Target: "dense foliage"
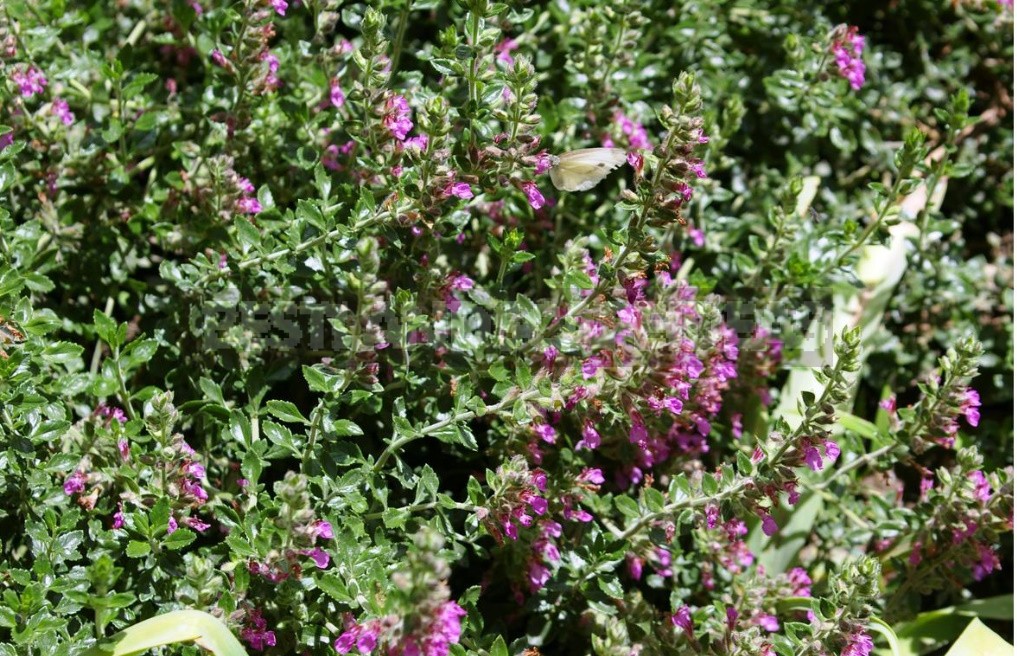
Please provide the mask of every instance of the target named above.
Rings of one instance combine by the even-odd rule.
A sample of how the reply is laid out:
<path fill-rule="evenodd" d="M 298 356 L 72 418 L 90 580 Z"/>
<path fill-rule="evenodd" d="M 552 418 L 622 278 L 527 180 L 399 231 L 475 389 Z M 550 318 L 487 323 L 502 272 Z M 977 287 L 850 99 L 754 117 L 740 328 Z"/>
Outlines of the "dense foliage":
<path fill-rule="evenodd" d="M 899 636 L 915 654 L 939 648 L 964 627 L 936 632 L 918 613 L 1012 593 L 1013 461 L 1013 7 L 994 0 L 826 3 L 795 0 L 559 2 L 266 0 L 5 0 L 0 8 L 0 655 L 79 654 L 132 623 L 186 607 L 221 617 L 252 653 L 501 654 L 867 654 Z M 627 163 L 589 191 L 557 191 L 548 177 L 564 152 L 591 147 L 625 148 Z M 980 605 L 986 621 L 1008 617 L 993 604 Z"/>

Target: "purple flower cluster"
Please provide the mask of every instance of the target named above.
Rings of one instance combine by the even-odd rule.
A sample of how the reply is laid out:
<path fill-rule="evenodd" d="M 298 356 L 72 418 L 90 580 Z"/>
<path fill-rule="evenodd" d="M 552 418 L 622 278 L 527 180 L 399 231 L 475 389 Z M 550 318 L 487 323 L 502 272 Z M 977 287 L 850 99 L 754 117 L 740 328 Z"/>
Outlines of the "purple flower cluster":
<path fill-rule="evenodd" d="M 458 644 L 462 632 L 461 621 L 467 612 L 454 601 L 444 601 L 429 615 L 417 618 L 417 625 L 411 633 L 402 635 L 403 623 L 402 618 L 394 615 L 370 620 L 360 623 L 351 623 L 334 642 L 334 647 L 339 654 L 347 654 L 355 648 L 360 654 L 368 654 L 381 647 L 382 653 L 392 656 L 447 656 L 452 644 Z"/>
<path fill-rule="evenodd" d="M 123 410 L 118 407 L 111 407 L 101 403 L 100 405 L 96 407 L 93 413 L 95 416 L 103 418 L 106 426 L 110 426 L 111 422 L 115 421 L 121 424 L 126 423 L 127 417 Z"/>
<path fill-rule="evenodd" d="M 263 651 L 267 647 L 276 646 L 276 637 L 274 631 L 267 629 L 267 621 L 263 616 L 261 610 L 253 607 L 247 614 L 245 620 L 245 625 L 240 634 L 242 640 L 248 644 L 254 651 Z"/>
<path fill-rule="evenodd" d="M 412 130 L 414 125 L 411 119 L 411 110 L 405 96 L 394 94 L 387 99 L 385 103 L 385 114 L 382 120 L 383 126 L 390 132 L 393 137 L 399 141 L 405 141 L 409 132 Z"/>
<path fill-rule="evenodd" d="M 631 119 L 622 112 L 618 110 L 614 116 L 614 123 L 627 142 L 628 149 L 647 150 L 652 149 L 652 145 L 649 139 L 645 127 L 638 122 Z M 605 133 L 602 139 L 602 144 L 606 147 L 614 147 L 616 144 L 609 134 Z"/>
<path fill-rule="evenodd" d="M 235 201 L 235 206 L 237 211 L 244 214 L 257 214 L 261 212 L 263 208 L 260 202 L 253 194 L 255 194 L 255 188 L 248 178 L 237 176 L 235 181 L 236 187 L 240 195 Z"/>
<path fill-rule="evenodd" d="M 441 287 L 440 292 L 446 306 L 449 311 L 454 313 L 458 311 L 461 306 L 461 300 L 453 293 L 457 291 L 466 291 L 472 289 L 475 283 L 472 279 L 461 273 L 456 272 L 448 275 L 444 285 Z"/>
<path fill-rule="evenodd" d="M 858 632 L 847 635 L 847 642 L 841 651 L 839 656 L 868 656 L 874 647 L 872 638 L 866 633 L 859 631 Z"/>
<path fill-rule="evenodd" d="M 329 540 L 334 539 L 334 532 L 330 522 L 323 520 L 316 520 L 307 524 L 298 526 L 293 529 L 293 534 L 298 544 L 310 545 L 306 548 L 286 549 L 281 554 L 274 552 L 263 562 L 252 559 L 248 561 L 248 570 L 275 584 L 291 577 L 298 577 L 303 569 L 299 561 L 300 555 L 309 558 L 318 569 L 327 569 L 331 563 L 331 556 L 323 549 L 315 544 L 318 539 Z"/>
<path fill-rule="evenodd" d="M 18 86 L 19 92 L 24 98 L 30 98 L 39 93 L 43 93 L 44 87 L 48 86 L 48 81 L 43 72 L 34 66 L 27 66 L 22 68 L 18 68 L 11 73 L 11 80 Z"/>
<path fill-rule="evenodd" d="M 861 56 L 865 45 L 865 38 L 859 34 L 857 26 L 850 26 L 840 32 L 833 42 L 831 48 L 838 71 L 841 76 L 847 79 L 852 89 L 857 90 L 864 86 L 866 67 Z"/>
<path fill-rule="evenodd" d="M 51 110 L 53 115 L 57 116 L 64 125 L 68 126 L 74 123 L 75 119 L 75 115 L 71 111 L 67 102 L 64 99 L 58 98 L 53 100 Z"/>
<path fill-rule="evenodd" d="M 721 324 L 692 339 L 693 329 L 704 321 L 696 304 L 696 290 L 684 283 L 676 283 L 667 271 L 652 288 L 644 278 L 624 279 L 618 293 L 626 302 L 616 313 L 617 321 L 610 326 L 599 318 L 581 318 L 579 338 L 585 352 L 594 354 L 581 363 L 581 371 L 584 381 L 581 408 L 593 407 L 587 400 L 600 396 L 616 380 L 628 381 L 621 395 L 629 422 L 626 432 L 634 460 L 623 465 L 618 485 L 637 484 L 658 465 L 671 461 L 676 454 L 695 456 L 709 451 L 706 438 L 722 406 L 723 395 L 736 375 L 739 356 L 738 338 L 734 331 Z M 601 432 L 594 417 L 582 418 L 581 448 L 597 448 L 601 442 Z M 646 372 L 638 377 L 626 375 L 629 370 Z M 655 289 L 657 299 L 647 297 L 647 289 Z"/>

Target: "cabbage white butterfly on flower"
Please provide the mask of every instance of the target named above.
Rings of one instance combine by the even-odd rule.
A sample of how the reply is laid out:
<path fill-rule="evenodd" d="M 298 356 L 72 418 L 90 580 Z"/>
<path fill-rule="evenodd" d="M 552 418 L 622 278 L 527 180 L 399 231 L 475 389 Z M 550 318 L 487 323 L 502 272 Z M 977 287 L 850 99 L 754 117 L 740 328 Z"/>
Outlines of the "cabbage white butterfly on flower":
<path fill-rule="evenodd" d="M 567 191 L 585 191 L 594 187 L 616 168 L 626 162 L 626 151 L 621 148 L 587 148 L 568 152 L 552 159 L 553 164 L 549 172 L 552 183 L 557 189 Z"/>

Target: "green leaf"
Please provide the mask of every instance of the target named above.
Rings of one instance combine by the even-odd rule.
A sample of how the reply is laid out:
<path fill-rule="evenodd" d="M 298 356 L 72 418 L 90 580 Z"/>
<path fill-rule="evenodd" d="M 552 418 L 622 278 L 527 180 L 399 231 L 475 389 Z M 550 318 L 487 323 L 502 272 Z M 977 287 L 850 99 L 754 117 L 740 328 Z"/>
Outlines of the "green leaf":
<path fill-rule="evenodd" d="M 613 577 L 608 578 L 600 577 L 597 580 L 599 589 L 611 598 L 618 599 L 622 599 L 624 596 L 624 590 L 617 578 Z"/>
<path fill-rule="evenodd" d="M 498 635 L 492 644 L 490 649 L 488 650 L 489 656 L 509 656 L 509 650 L 502 636 Z"/>
<path fill-rule="evenodd" d="M 236 556 L 244 558 L 258 557 L 258 552 L 242 537 L 234 533 L 232 533 L 226 537 L 225 541 L 231 552 Z"/>
<path fill-rule="evenodd" d="M 295 404 L 289 401 L 273 400 L 269 400 L 266 404 L 266 409 L 270 414 L 283 421 L 291 423 L 310 424 L 309 420 L 305 418 Z"/>
<path fill-rule="evenodd" d="M 93 315 L 93 322 L 96 332 L 100 339 L 114 348 L 118 348 L 120 344 L 115 342 L 117 334 L 117 325 L 108 315 L 99 310 L 94 310 Z"/>
<path fill-rule="evenodd" d="M 315 582 L 316 586 L 334 600 L 347 604 L 354 602 L 354 598 L 350 594 L 346 585 L 338 576 L 331 574 L 327 574 L 316 579 Z"/>
<path fill-rule="evenodd" d="M 151 552 L 151 548 L 148 542 L 133 540 L 128 543 L 126 550 L 126 555 L 131 558 L 140 558 L 146 556 Z"/>
<path fill-rule="evenodd" d="M 150 131 L 157 126 L 159 115 L 157 111 L 148 110 L 141 114 L 134 123 L 134 129 L 141 131 Z"/>
<path fill-rule="evenodd" d="M 867 439 L 874 439 L 879 435 L 879 431 L 875 424 L 851 414 L 841 414 L 838 418 L 838 423 L 846 429 L 856 433 Z"/>
<path fill-rule="evenodd" d="M 196 534 L 191 530 L 183 528 L 179 528 L 164 539 L 163 543 L 166 548 L 173 550 L 179 550 L 191 544 L 196 539 Z"/>
<path fill-rule="evenodd" d="M 123 88 L 122 94 L 126 99 L 131 99 L 139 94 L 149 85 L 159 79 L 159 76 L 151 73 L 139 73 L 132 78 Z"/>
<path fill-rule="evenodd" d="M 751 474 L 753 470 L 753 465 L 748 455 L 743 452 L 739 451 L 736 457 L 738 471 L 742 474 L 747 476 Z"/>
<path fill-rule="evenodd" d="M 234 225 L 237 232 L 237 237 L 242 247 L 241 252 L 245 254 L 258 247 L 261 241 L 261 236 L 258 230 L 247 218 L 238 217 L 234 219 Z"/>
<path fill-rule="evenodd" d="M 636 501 L 627 495 L 622 494 L 614 498 L 614 505 L 622 514 L 628 517 L 635 518 L 639 517 L 641 513 L 640 509 Z"/>
<path fill-rule="evenodd" d="M 355 436 L 360 436 L 364 434 L 362 429 L 355 423 L 349 420 L 341 419 L 343 420 L 338 420 L 333 423 L 334 434 L 340 437 Z"/>
<path fill-rule="evenodd" d="M 303 374 L 310 390 L 316 392 L 327 393 L 331 391 L 331 387 L 327 382 L 325 374 L 318 369 L 305 365 L 302 368 Z"/>

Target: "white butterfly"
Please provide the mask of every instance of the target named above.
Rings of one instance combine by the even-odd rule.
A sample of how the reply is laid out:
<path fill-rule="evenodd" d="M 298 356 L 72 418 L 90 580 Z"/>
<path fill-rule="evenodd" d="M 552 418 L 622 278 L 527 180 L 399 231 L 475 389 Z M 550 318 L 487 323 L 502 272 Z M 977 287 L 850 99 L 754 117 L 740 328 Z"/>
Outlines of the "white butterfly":
<path fill-rule="evenodd" d="M 554 164 L 549 172 L 552 183 L 557 189 L 567 191 L 585 191 L 591 189 L 601 181 L 612 171 L 626 162 L 626 150 L 619 148 L 587 148 L 567 152 L 553 159 Z"/>

